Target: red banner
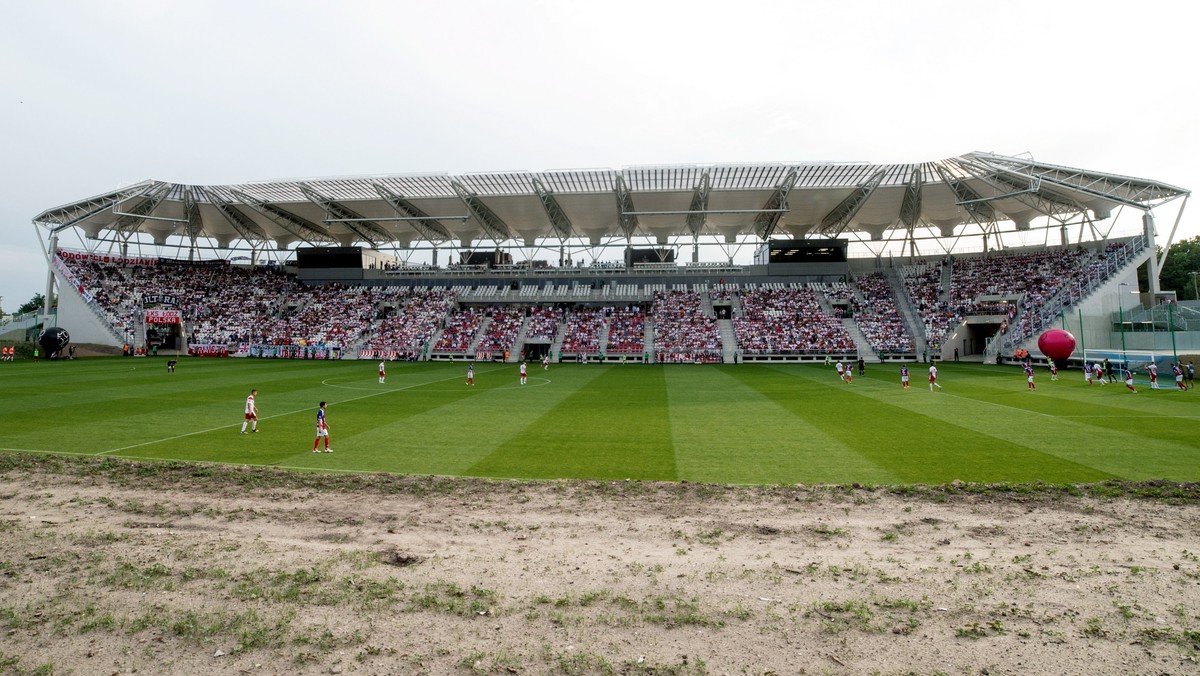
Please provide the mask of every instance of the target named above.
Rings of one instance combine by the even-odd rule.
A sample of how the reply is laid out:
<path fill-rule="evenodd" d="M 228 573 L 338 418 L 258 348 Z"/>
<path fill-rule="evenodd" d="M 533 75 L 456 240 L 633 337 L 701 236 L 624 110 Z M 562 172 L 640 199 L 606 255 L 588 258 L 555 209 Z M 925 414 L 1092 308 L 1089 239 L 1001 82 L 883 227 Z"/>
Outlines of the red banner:
<path fill-rule="evenodd" d="M 57 255 L 65 260 L 74 260 L 119 265 L 142 266 L 157 266 L 160 260 L 156 258 L 124 257 L 117 255 L 96 254 L 63 250 L 57 250 Z"/>
<path fill-rule="evenodd" d="M 157 309 L 147 309 L 145 312 L 145 324 L 181 324 L 181 313 L 179 310 Z"/>

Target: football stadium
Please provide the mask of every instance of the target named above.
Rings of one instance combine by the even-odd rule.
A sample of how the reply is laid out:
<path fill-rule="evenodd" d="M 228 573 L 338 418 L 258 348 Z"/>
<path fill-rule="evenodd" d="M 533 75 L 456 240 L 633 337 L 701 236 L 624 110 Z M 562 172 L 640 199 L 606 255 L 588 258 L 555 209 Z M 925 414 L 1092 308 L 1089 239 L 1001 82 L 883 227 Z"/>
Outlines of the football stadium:
<path fill-rule="evenodd" d="M 254 464 L 309 470 L 519 478 L 637 479 L 755 484 L 797 483 L 1088 482 L 1109 479 L 1200 479 L 1190 362 L 1200 353 L 1200 309 L 1159 289 L 1158 276 L 1190 192 L 1163 182 L 985 152 L 916 164 L 823 163 L 656 166 L 619 169 L 323 178 L 205 186 L 150 180 L 46 210 L 33 219 L 47 256 L 47 308 L 3 326 L 5 339 L 39 342 L 43 362 L 9 368 L 7 390 L 30 401 L 11 423 L 7 450 L 91 456 Z M 309 453 L 310 422 L 319 401 L 328 401 L 333 456 Z M 240 439 L 242 399 L 257 389 L 263 429 Z M 71 360 L 76 348 L 124 359 Z M 1044 354 L 1047 331 L 1067 341 Z M 1099 435 L 1114 441 L 1099 451 L 1091 441 Z"/>
<path fill-rule="evenodd" d="M 1193 673 L 1200 654 L 1196 539 L 1200 409 L 1190 362 L 1200 358 L 1198 307 L 1160 288 L 1159 276 L 1189 192 L 1157 181 L 979 152 L 922 164 L 809 163 L 357 177 L 200 186 L 150 181 L 43 211 L 33 221 L 47 258 L 47 307 L 4 324 L 0 338 L 16 358 L 0 365 L 7 415 L 0 455 L 0 671 L 15 673 L 805 674 Z"/>

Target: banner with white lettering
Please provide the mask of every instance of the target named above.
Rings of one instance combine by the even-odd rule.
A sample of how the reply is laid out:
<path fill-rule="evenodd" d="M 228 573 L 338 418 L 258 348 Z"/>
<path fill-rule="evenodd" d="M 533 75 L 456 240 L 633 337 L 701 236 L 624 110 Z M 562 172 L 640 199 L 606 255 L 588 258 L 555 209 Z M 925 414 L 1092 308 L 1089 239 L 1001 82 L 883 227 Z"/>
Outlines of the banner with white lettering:
<path fill-rule="evenodd" d="M 142 295 L 142 306 L 168 305 L 176 307 L 180 305 L 178 298 L 171 294 L 150 293 Z"/>
<path fill-rule="evenodd" d="M 145 324 L 181 324 L 181 312 L 178 310 L 156 309 L 147 309 L 145 312 Z"/>
<path fill-rule="evenodd" d="M 158 266 L 159 262 L 158 258 L 124 257 L 118 255 L 96 254 L 84 252 L 77 252 L 59 249 L 56 254 L 63 259 L 114 265 L 141 266 Z"/>

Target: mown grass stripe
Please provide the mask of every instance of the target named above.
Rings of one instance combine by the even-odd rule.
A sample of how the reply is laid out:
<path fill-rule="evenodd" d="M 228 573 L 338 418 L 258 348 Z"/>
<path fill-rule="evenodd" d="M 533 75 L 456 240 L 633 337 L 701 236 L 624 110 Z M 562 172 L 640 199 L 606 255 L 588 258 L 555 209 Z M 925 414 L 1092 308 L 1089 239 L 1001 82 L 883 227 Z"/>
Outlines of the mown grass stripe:
<path fill-rule="evenodd" d="M 1089 481 L 1110 478 L 1110 474 L 1042 452 L 1001 436 L 982 436 L 963 406 L 971 401 L 948 395 L 945 390 L 929 392 L 927 383 L 916 382 L 906 391 L 895 381 L 858 377 L 850 384 L 843 383 L 833 374 L 826 375 L 817 366 L 788 371 L 773 367 L 780 376 L 802 378 L 818 384 L 827 392 L 826 396 L 816 397 L 806 411 L 816 425 L 827 427 L 827 433 L 842 439 L 905 482 L 937 483 L 956 480 L 984 482 L 1009 481 Z"/>
<path fill-rule="evenodd" d="M 882 483 L 898 481 L 898 477 L 811 423 L 793 404 L 798 390 L 789 386 L 755 388 L 735 377 L 730 369 L 707 367 L 687 368 L 669 367 L 664 372 L 668 386 L 672 432 L 680 478 L 695 481 L 742 483 L 776 483 L 856 481 Z"/>
<path fill-rule="evenodd" d="M 478 386 L 464 386 L 465 363 L 391 363 L 387 385 L 376 383 L 375 362 L 183 359 L 176 374 L 167 374 L 161 359 L 101 359 L 0 365 L 0 395 L 6 408 L 6 447 L 44 453 L 91 454 L 340 470 L 538 478 L 629 478 L 750 483 L 1006 481 L 1090 481 L 1109 476 L 1200 481 L 1200 448 L 1195 431 L 1200 415 L 1200 392 L 1147 391 L 1132 395 L 1119 385 L 1087 387 L 1072 370 L 1053 383 L 1039 371 L 1037 392 L 1029 393 L 1017 369 L 973 364 L 941 364 L 944 392 L 928 393 L 923 365 L 913 365 L 913 389 L 900 390 L 897 365 L 869 365 L 866 377 L 843 386 L 829 367 L 791 364 L 723 366 L 555 365 L 546 373 L 534 365 L 528 386 L 518 386 L 516 365 L 477 364 Z M 311 455 L 314 411 L 319 400 L 329 401 L 335 454 Z M 239 436 L 243 398 L 255 386 L 263 416 L 258 435 Z"/>
<path fill-rule="evenodd" d="M 541 416 L 525 431 L 498 447 L 494 452 L 471 468 L 470 474 L 534 478 L 574 478 L 672 480 L 677 477 L 667 411 L 667 391 L 661 367 L 634 365 L 591 365 L 557 370 L 571 374 L 571 380 L 555 382 L 574 383 L 578 373 L 596 373 L 595 378 L 579 384 L 573 393 Z"/>

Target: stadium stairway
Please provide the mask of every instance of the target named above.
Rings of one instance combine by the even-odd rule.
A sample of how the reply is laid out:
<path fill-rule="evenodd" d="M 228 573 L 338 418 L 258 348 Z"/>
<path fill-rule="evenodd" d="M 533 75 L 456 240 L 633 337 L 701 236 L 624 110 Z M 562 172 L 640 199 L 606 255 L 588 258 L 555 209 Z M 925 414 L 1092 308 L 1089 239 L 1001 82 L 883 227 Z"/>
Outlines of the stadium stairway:
<path fill-rule="evenodd" d="M 483 338 L 486 334 L 493 320 L 491 317 L 485 316 L 481 321 L 468 347 L 468 355 L 476 355 L 478 347 Z M 510 351 L 510 361 L 515 361 L 517 355 Z"/>
<path fill-rule="evenodd" d="M 954 264 L 952 258 L 949 264 L 942 267 L 942 277 L 940 286 L 941 294 L 938 299 L 948 304 L 952 302 L 951 292 L 953 276 L 953 270 Z"/>
<path fill-rule="evenodd" d="M 604 355 L 607 351 L 608 338 L 610 319 L 605 319 L 601 326 L 600 333 L 598 337 L 598 343 L 597 347 L 600 355 Z"/>
<path fill-rule="evenodd" d="M 530 317 L 524 317 L 522 321 L 510 352 L 510 357 L 514 360 L 525 353 L 525 342 L 528 326 L 530 321 Z"/>
<path fill-rule="evenodd" d="M 835 317 L 837 314 L 834 309 L 832 304 L 827 295 L 828 288 L 823 286 L 818 291 L 817 295 L 818 303 L 823 313 L 827 314 L 831 317 Z"/>
<path fill-rule="evenodd" d="M 654 359 L 654 331 L 653 320 L 650 316 L 646 316 L 645 322 L 644 354 L 647 355 L 646 363 L 651 363 Z"/>
<path fill-rule="evenodd" d="M 433 346 L 437 344 L 444 335 L 444 325 L 432 333 L 426 344 L 425 352 L 427 356 L 432 352 Z"/>
<path fill-rule="evenodd" d="M 731 319 L 717 319 L 722 343 L 722 355 L 723 363 L 734 363 L 737 352 L 737 348 L 736 337 Z"/>
<path fill-rule="evenodd" d="M 881 360 L 871 347 L 860 328 L 854 320 L 844 318 L 840 320 L 855 344 L 858 355 L 867 363 L 881 363 Z"/>
<path fill-rule="evenodd" d="M 925 339 L 924 324 L 914 307 L 899 274 L 895 268 L 887 268 L 883 272 L 891 290 L 905 327 L 913 341 L 916 355 L 924 354 L 928 346 Z"/>
<path fill-rule="evenodd" d="M 557 324 L 555 335 L 550 347 L 550 352 L 553 360 L 557 360 L 561 352 L 563 342 L 565 338 L 565 323 L 560 321 Z"/>

